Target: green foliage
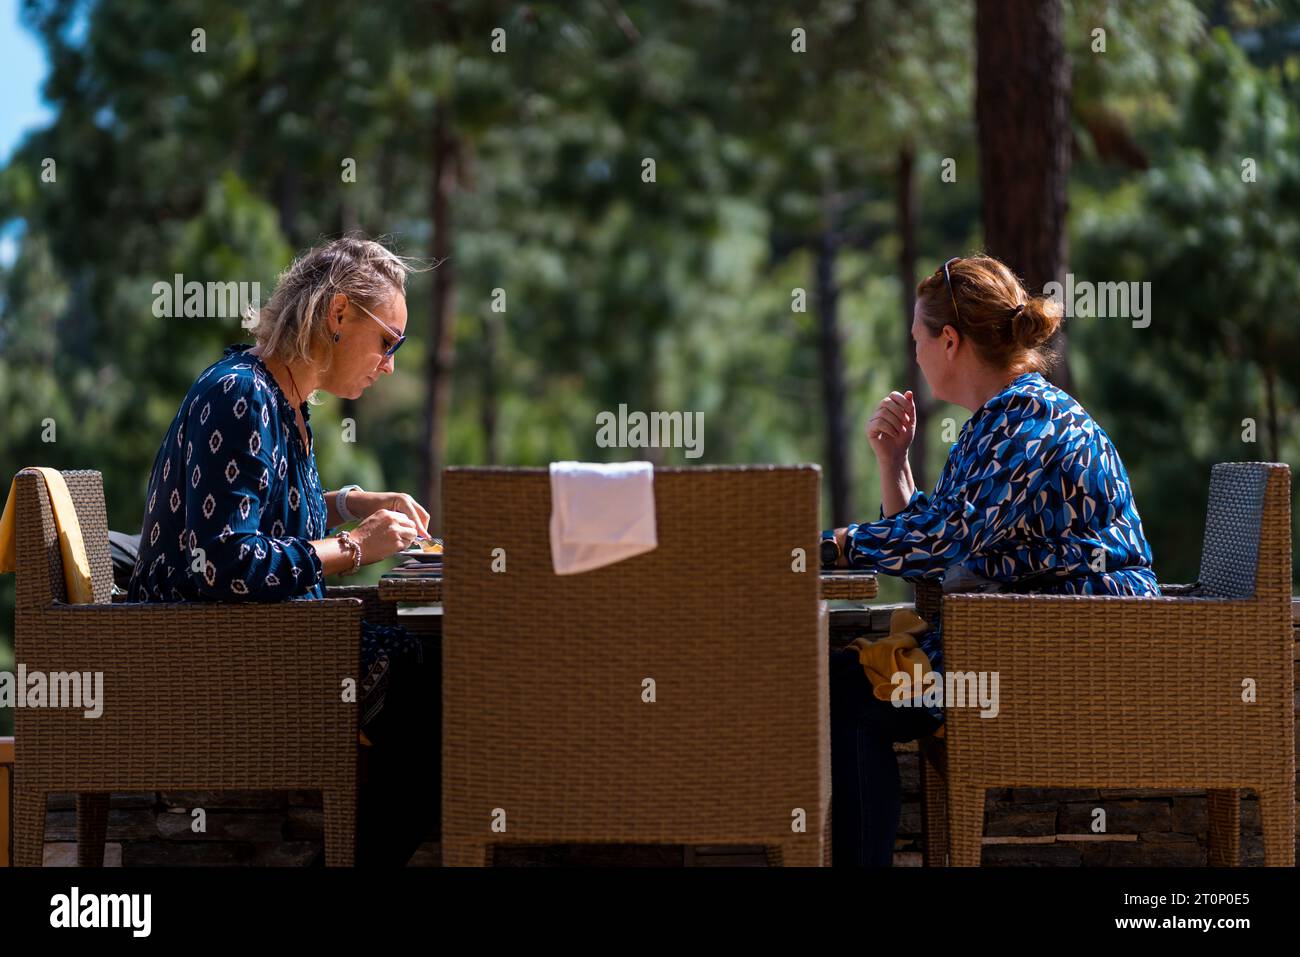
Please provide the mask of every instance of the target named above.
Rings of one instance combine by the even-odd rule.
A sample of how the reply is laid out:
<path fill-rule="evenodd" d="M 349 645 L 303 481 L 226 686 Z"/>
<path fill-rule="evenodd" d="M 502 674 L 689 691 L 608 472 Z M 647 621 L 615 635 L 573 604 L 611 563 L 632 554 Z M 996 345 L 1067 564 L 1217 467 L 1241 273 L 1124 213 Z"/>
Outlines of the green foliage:
<path fill-rule="evenodd" d="M 899 284 L 895 170 L 902 150 L 915 151 L 919 207 L 917 273 L 980 245 L 971 4 L 830 0 L 785 6 L 709 2 L 441 3 L 434 6 L 100 1 L 89 8 L 84 32 L 70 30 L 82 5 L 71 0 L 26 0 L 23 16 L 48 49 L 54 123 L 30 135 L 0 174 L 0 230 L 16 239 L 17 257 L 0 267 L 0 478 L 29 463 L 103 470 L 112 527 L 134 531 L 140 521 L 148 469 L 186 387 L 229 343 L 249 340 L 236 319 L 155 319 L 152 286 L 177 274 L 203 281 L 261 282 L 264 297 L 296 251 L 355 226 L 413 257 L 430 254 L 434 127 L 440 109 L 456 140 L 451 229 L 457 284 L 456 363 L 447 459 L 525 464 L 612 455 L 595 444 L 595 413 L 619 407 L 703 411 L 705 463 L 824 461 L 812 240 L 834 228 L 843 238 L 836 261 L 856 509 L 874 516 L 879 478 L 860 429 L 880 395 L 900 384 L 911 358 Z M 1271 380 L 1281 458 L 1296 454 L 1297 343 L 1291 312 L 1299 294 L 1296 54 L 1283 43 L 1295 5 L 1249 10 L 1171 0 L 1136 5 L 1074 0 L 1067 5 L 1078 153 L 1071 186 L 1071 269 L 1091 279 L 1152 281 L 1156 310 L 1149 330 L 1077 319 L 1069 329 L 1078 396 L 1116 440 L 1133 480 L 1163 579 L 1194 575 L 1207 470 L 1211 461 L 1268 457 L 1240 441 L 1242 418 L 1255 417 L 1264 443 Z M 411 337 L 389 376 L 351 405 L 329 397 L 312 415 L 323 482 L 415 490 L 424 425 L 432 271 L 421 272 L 408 285 Z M 1108 129 L 1132 138 L 1149 162 L 1145 173 L 1115 162 L 1101 136 Z M 939 430 L 966 410 L 938 407 L 924 440 L 934 464 L 947 452 Z M 0 583 L 0 639 L 11 623 L 12 580 Z M 941 183 L 940 162 L 955 157 L 958 181 Z M 1107 29 L 1107 52 L 1091 52 L 1094 27 Z M 1257 160 L 1257 182 L 1241 181 L 1242 158 Z M 807 290 L 809 312 L 791 311 L 794 288 Z M 41 181 L 43 158 L 57 159 L 57 182 Z M 509 52 L 493 53 L 490 33 L 504 28 Z M 343 418 L 355 418 L 357 442 L 343 441 Z M 191 49 L 194 28 L 206 30 L 206 53 Z M 807 53 L 792 51 L 793 30 L 804 30 Z M 655 159 L 655 183 L 642 181 L 644 159 Z M 57 442 L 41 441 L 46 419 L 56 422 Z M 685 463 L 680 450 L 661 450 L 661 462 Z M 496 289 L 508 297 L 504 314 L 491 309 Z M 1240 31 L 1258 38 L 1247 59 Z"/>
<path fill-rule="evenodd" d="M 1166 579 L 1190 580 L 1195 575 L 1202 528 L 1187 519 L 1203 501 L 1210 464 L 1218 461 L 1296 459 L 1300 441 L 1292 428 L 1300 389 L 1300 333 L 1293 316 L 1300 289 L 1300 113 L 1263 74 L 1254 69 L 1224 31 L 1216 32 L 1199 54 L 1197 77 L 1182 108 L 1180 143 L 1125 196 L 1126 206 L 1102 205 L 1075 217 L 1081 241 L 1075 269 L 1092 279 L 1151 282 L 1151 326 L 1137 330 L 1120 321 L 1077 319 L 1070 324 L 1075 343 L 1088 360 L 1098 416 L 1127 458 L 1149 533 Z"/>

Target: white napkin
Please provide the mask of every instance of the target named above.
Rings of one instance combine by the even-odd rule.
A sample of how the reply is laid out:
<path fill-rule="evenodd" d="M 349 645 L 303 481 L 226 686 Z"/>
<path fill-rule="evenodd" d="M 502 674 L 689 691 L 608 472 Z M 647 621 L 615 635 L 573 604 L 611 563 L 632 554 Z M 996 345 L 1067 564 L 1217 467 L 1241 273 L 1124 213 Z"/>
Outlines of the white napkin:
<path fill-rule="evenodd" d="M 550 463 L 550 476 L 552 505 L 550 536 L 554 571 L 557 575 L 574 574 L 595 569 L 653 550 L 657 544 L 652 462 L 601 464 L 563 461 Z"/>

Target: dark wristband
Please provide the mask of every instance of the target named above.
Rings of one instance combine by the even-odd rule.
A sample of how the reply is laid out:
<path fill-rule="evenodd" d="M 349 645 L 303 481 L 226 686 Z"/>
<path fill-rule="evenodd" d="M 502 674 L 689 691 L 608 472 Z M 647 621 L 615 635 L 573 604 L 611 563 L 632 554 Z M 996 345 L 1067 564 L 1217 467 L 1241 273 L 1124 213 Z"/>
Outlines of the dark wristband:
<path fill-rule="evenodd" d="M 822 567 L 833 567 L 837 564 L 841 554 L 841 550 L 839 545 L 833 534 L 831 536 L 822 538 L 820 546 L 820 559 Z"/>

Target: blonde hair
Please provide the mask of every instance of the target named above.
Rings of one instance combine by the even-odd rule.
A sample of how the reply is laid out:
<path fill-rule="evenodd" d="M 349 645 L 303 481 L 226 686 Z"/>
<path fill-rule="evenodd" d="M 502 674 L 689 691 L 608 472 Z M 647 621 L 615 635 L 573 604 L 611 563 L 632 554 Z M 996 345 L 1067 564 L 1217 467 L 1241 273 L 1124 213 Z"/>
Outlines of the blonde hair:
<path fill-rule="evenodd" d="M 319 354 L 329 355 L 333 334 L 329 327 L 329 310 L 332 296 L 339 293 L 373 311 L 399 293 L 405 295 L 406 275 L 416 270 L 411 261 L 394 253 L 379 242 L 355 236 L 346 236 L 314 247 L 296 258 L 280 275 L 270 300 L 258 309 L 250 306 L 248 318 L 255 320 L 253 334 L 263 353 L 282 362 L 316 362 Z"/>
<path fill-rule="evenodd" d="M 991 257 L 979 255 L 960 259 L 950 266 L 951 293 L 940 269 L 916 286 L 922 321 L 932 335 L 939 335 L 945 325 L 951 325 L 963 336 L 969 338 L 979 356 L 994 367 L 1019 374 L 1030 371 L 1047 372 L 1058 358 L 1045 344 L 1059 328 L 1063 315 L 1062 304 L 1046 296 L 1031 296 L 1011 270 L 1003 262 Z"/>

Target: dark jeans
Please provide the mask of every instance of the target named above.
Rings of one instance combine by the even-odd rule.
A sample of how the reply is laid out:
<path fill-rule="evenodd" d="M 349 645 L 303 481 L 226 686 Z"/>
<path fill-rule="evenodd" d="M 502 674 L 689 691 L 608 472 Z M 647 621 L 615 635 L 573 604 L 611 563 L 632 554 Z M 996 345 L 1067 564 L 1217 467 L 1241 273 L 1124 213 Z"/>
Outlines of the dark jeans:
<path fill-rule="evenodd" d="M 389 684 L 382 710 L 365 732 L 374 746 L 361 748 L 361 780 L 358 787 L 356 863 L 359 867 L 403 867 L 418 847 L 429 838 L 440 814 L 441 706 L 439 646 L 436 641 L 421 636 L 421 651 L 394 654 L 390 663 Z"/>
<path fill-rule="evenodd" d="M 940 722 L 932 712 L 921 708 L 895 707 L 891 702 L 877 700 L 855 650 L 845 649 L 830 652 L 831 761 L 832 765 L 832 829 L 833 863 L 837 866 L 890 867 L 901 810 L 901 784 L 893 743 L 909 741 L 933 732 Z"/>

